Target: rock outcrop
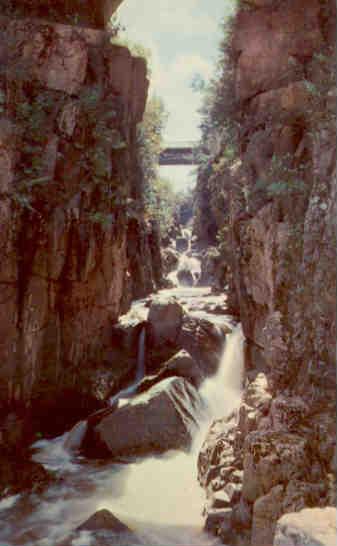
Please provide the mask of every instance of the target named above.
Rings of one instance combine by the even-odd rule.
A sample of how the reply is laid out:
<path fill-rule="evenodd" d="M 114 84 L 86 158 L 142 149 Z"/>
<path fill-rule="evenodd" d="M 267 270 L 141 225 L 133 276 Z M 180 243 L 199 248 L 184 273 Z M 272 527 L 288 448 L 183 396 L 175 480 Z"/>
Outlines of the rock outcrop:
<path fill-rule="evenodd" d="M 89 27 L 104 28 L 108 25 L 112 15 L 117 9 L 123 0 L 88 0 L 84 2 L 80 0 L 59 0 L 55 2 L 49 0 L 42 2 L 39 0 L 0 0 L 0 11 L 9 16 L 18 18 L 31 17 L 41 18 L 53 22 L 59 22 L 67 24 L 74 24 Z"/>
<path fill-rule="evenodd" d="M 22 411 L 27 416 L 30 409 L 40 431 L 57 434 L 83 413 L 92 412 L 118 377 L 124 373 L 111 356 L 111 326 L 128 307 L 135 294 L 144 295 L 154 290 L 161 277 L 160 264 L 156 265 L 159 241 L 156 224 L 145 220 L 141 173 L 137 158 L 136 127 L 142 119 L 148 92 L 147 68 L 144 59 L 132 56 L 127 48 L 111 45 L 109 32 L 81 26 L 74 26 L 32 18 L 0 16 L 0 239 L 1 257 L 0 280 L 0 442 L 2 446 L 1 423 L 10 411 Z M 49 3 L 14 1 L 17 12 L 32 8 L 30 15 L 43 15 L 41 10 L 52 7 Z M 90 11 L 90 3 L 56 2 L 55 11 L 71 6 Z M 49 415 L 56 407 L 55 415 L 64 412 L 64 419 L 52 430 Z M 95 2 L 98 11 L 117 2 Z"/>
<path fill-rule="evenodd" d="M 334 44 L 336 9 L 333 3 L 316 0 L 242 3 L 234 20 L 231 53 L 235 70 L 233 84 L 239 128 L 235 157 L 228 161 L 225 148 L 218 150 L 200 175 L 199 186 L 200 212 L 196 231 L 202 241 L 212 242 L 220 233 L 231 270 L 228 278 L 235 295 L 235 305 L 239 311 L 248 345 L 246 353 L 246 389 L 237 421 L 227 433 L 228 422 L 211 431 L 200 456 L 199 477 L 205 488 L 208 481 L 221 491 L 231 482 L 234 471 L 243 471 L 241 497 L 225 505 L 232 509 L 231 526 L 251 541 L 252 546 L 271 546 L 278 518 L 283 514 L 314 506 L 324 507 L 334 504 L 335 463 L 334 456 L 336 441 L 335 421 L 336 251 L 336 180 Z M 219 199 L 203 232 L 202 214 L 207 195 L 217 184 Z M 256 388 L 256 380 L 264 387 L 252 397 L 248 393 Z M 214 505 L 206 508 L 215 521 Z M 221 518 L 217 518 L 216 532 L 221 533 Z M 222 461 L 228 455 L 230 462 L 225 466 Z M 225 207 L 220 209 L 221 198 L 225 200 Z M 219 213 L 222 209 L 225 213 L 221 221 Z"/>
<path fill-rule="evenodd" d="M 150 455 L 167 451 L 171 449 L 189 449 L 193 435 L 197 429 L 203 406 L 201 398 L 196 389 L 186 380 L 180 377 L 172 377 L 163 380 L 144 393 L 136 396 L 125 405 L 104 415 L 98 423 L 93 425 L 89 422 L 89 428 L 83 443 L 83 449 L 88 456 L 113 458 Z"/>
<path fill-rule="evenodd" d="M 75 543 L 82 543 L 87 542 L 94 546 L 126 546 L 130 544 L 137 545 L 142 543 L 135 533 L 119 520 L 110 512 L 106 508 L 98 511 L 82 524 L 66 539 L 56 546 L 71 546 Z"/>
<path fill-rule="evenodd" d="M 273 546 L 294 546 L 300 544 L 304 544 L 310 546 L 334 546 L 336 542 L 337 529 L 336 528 L 336 508 L 329 507 L 324 509 L 304 509 L 297 513 L 292 513 L 285 515 L 278 521 Z"/>
<path fill-rule="evenodd" d="M 192 358 L 186 350 L 182 350 L 177 353 L 169 360 L 162 365 L 160 370 L 157 374 L 148 376 L 142 381 L 137 389 L 137 392 L 143 392 L 164 379 L 175 376 L 182 377 L 191 383 L 194 387 L 198 388 L 206 377 L 197 364 Z"/>

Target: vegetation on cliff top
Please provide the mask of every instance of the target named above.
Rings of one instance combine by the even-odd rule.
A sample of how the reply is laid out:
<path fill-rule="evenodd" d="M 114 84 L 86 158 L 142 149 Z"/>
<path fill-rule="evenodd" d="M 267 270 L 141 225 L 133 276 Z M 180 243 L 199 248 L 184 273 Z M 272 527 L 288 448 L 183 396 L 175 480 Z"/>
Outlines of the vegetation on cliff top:
<path fill-rule="evenodd" d="M 186 217 L 186 209 L 191 208 L 191 195 L 183 193 L 179 194 L 175 193 L 169 180 L 162 178 L 159 173 L 159 157 L 163 143 L 163 132 L 167 119 L 167 113 L 163 102 L 158 96 L 153 96 L 148 102 L 142 123 L 138 127 L 137 139 L 139 160 L 142 172 L 146 213 L 148 217 L 156 219 L 159 223 L 162 235 L 166 236 L 168 231 L 176 216 L 180 216 L 180 210 Z"/>
<path fill-rule="evenodd" d="M 221 244 L 226 243 L 226 236 L 229 210 L 226 204 L 233 184 L 239 184 L 243 204 L 249 212 L 251 203 L 259 201 L 260 205 L 269 199 L 280 200 L 295 194 L 305 199 L 309 187 L 305 181 L 310 166 L 305 158 L 297 159 L 291 155 L 274 153 L 270 159 L 270 165 L 264 169 L 263 177 L 256 175 L 251 181 L 241 170 L 242 161 L 251 130 L 248 111 L 248 103 L 244 106 L 238 102 L 236 83 L 236 68 L 239 53 L 236 49 L 233 38 L 239 19 L 238 15 L 244 10 L 255 10 L 246 1 L 235 2 L 236 7 L 232 15 L 223 21 L 223 38 L 220 44 L 218 60 L 213 78 L 207 84 L 196 77 L 193 83 L 194 90 L 203 94 L 203 105 L 200 111 L 201 119 L 201 136 L 199 156 L 198 181 L 195 197 L 195 233 L 207 242 L 213 244 L 218 240 Z M 291 121 L 294 130 L 301 134 L 305 126 L 309 126 L 308 135 L 314 143 L 319 126 L 328 124 L 335 115 L 335 91 L 335 52 L 327 40 L 322 40 L 311 57 L 304 60 L 306 79 L 301 72 L 295 78 L 296 92 L 303 93 L 302 108 Z M 321 14 L 322 33 L 327 34 L 327 27 L 332 16 L 332 3 L 322 1 Z M 290 68 L 296 60 L 290 56 L 288 62 Z M 240 172 L 239 177 L 232 174 Z"/>

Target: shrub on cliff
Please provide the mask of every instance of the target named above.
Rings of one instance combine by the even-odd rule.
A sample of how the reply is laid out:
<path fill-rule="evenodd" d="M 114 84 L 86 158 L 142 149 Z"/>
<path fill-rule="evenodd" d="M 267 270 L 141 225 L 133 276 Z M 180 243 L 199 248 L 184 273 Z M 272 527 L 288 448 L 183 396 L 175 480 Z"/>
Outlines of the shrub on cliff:
<path fill-rule="evenodd" d="M 194 206 L 194 232 L 201 242 L 208 244 L 217 244 L 217 235 L 224 227 L 227 221 L 227 208 L 226 204 L 227 192 L 224 183 L 228 170 L 237 160 L 239 155 L 238 136 L 240 127 L 238 114 L 239 110 L 236 103 L 235 94 L 235 70 L 236 58 L 233 46 L 233 34 L 238 3 L 233 1 L 223 22 L 222 31 L 222 40 L 219 46 L 219 56 L 214 75 L 208 85 L 199 86 L 196 90 L 202 92 L 202 106 L 200 110 L 201 120 L 201 139 L 199 149 L 199 158 L 198 179 L 195 193 Z"/>
<path fill-rule="evenodd" d="M 162 136 L 167 118 L 167 114 L 162 100 L 155 95 L 148 103 L 142 123 L 138 127 L 137 139 L 139 160 L 142 173 L 145 201 L 145 206 L 149 217 L 158 219 L 163 235 L 168 229 L 175 210 L 176 197 L 168 181 L 159 177 L 158 166 L 159 157 L 162 147 Z"/>
<path fill-rule="evenodd" d="M 158 177 L 153 180 L 150 190 L 147 195 L 147 211 L 150 217 L 156 218 L 160 226 L 162 235 L 166 236 L 176 212 L 177 196 L 173 190 L 170 181 L 159 177 Z"/>

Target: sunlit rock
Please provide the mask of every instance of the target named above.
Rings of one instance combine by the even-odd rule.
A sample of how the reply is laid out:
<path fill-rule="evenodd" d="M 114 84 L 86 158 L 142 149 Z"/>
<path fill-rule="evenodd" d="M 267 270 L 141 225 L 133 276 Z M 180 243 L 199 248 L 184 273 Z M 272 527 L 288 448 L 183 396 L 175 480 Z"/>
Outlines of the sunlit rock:
<path fill-rule="evenodd" d="M 291 513 L 283 515 L 277 524 L 273 546 L 335 546 L 337 537 L 336 522 L 336 508 L 332 507 L 322 508 L 308 508 L 296 513 Z"/>
<path fill-rule="evenodd" d="M 204 375 L 197 363 L 192 358 L 187 351 L 181 350 L 168 361 L 163 364 L 159 372 L 154 375 L 148 376 L 142 381 L 137 389 L 138 393 L 146 391 L 154 385 L 166 378 L 176 376 L 181 377 L 187 380 L 196 387 L 199 387 L 204 377 Z"/>
<path fill-rule="evenodd" d="M 203 406 L 200 396 L 196 390 L 189 382 L 182 378 L 173 377 L 163 380 L 145 393 L 134 397 L 129 403 L 104 417 L 93 429 L 89 430 L 84 442 L 84 449 L 89 455 L 113 458 L 120 456 L 146 455 L 163 452 L 172 449 L 185 449 L 190 446 L 192 437 L 198 426 L 198 422 Z"/>

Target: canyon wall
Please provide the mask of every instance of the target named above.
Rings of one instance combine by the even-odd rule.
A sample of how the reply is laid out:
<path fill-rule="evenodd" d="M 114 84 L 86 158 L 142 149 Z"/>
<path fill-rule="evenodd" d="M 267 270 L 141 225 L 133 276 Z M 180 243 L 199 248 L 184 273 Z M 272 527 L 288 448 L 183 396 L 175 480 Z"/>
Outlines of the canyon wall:
<path fill-rule="evenodd" d="M 54 424 L 60 416 L 59 432 L 65 424 L 59 414 L 63 413 L 65 421 L 78 418 L 78 412 L 96 407 L 130 370 L 125 369 L 125 363 L 114 357 L 111 330 L 119 315 L 127 310 L 132 298 L 141 297 L 156 289 L 161 279 L 160 263 L 155 263 L 159 253 L 159 233 L 156 223 L 145 219 L 141 169 L 138 162 L 136 129 L 143 116 L 148 92 L 147 68 L 144 59 L 132 56 L 127 48 L 111 44 L 108 31 L 36 19 L 12 18 L 2 15 L 0 19 L 0 237 L 1 258 L 0 279 L 0 407 L 2 421 L 12 409 L 27 416 L 28 407 L 51 427 L 50 412 L 54 411 Z M 6 444 L 5 427 L 0 438 Z M 18 11 L 26 2 L 17 2 Z"/>
<path fill-rule="evenodd" d="M 333 3 L 316 0 L 243 1 L 233 22 L 231 52 L 234 69 L 233 91 L 235 98 L 238 133 L 237 151 L 228 162 L 228 143 L 225 135 L 220 135 L 220 146 L 200 174 L 198 185 L 200 217 L 210 215 L 207 222 L 200 221 L 195 230 L 200 240 L 214 243 L 219 232 L 231 270 L 227 280 L 233 292 L 230 302 L 239 312 L 247 342 L 245 388 L 238 426 L 234 423 L 227 434 L 228 424 L 214 425 L 199 457 L 199 478 L 207 493 L 207 527 L 227 541 L 250 540 L 253 546 L 271 546 L 277 520 L 284 513 L 314 506 L 324 507 L 335 503 L 335 475 L 336 433 L 335 429 L 336 235 L 335 39 L 336 9 Z M 223 510 L 222 517 L 214 508 Z"/>

